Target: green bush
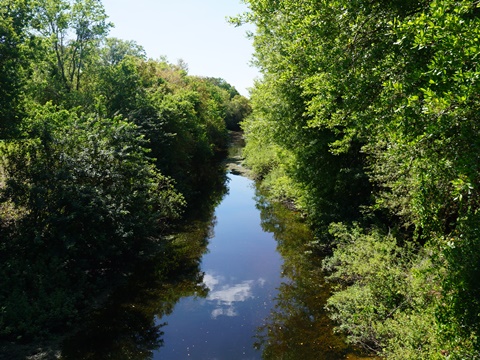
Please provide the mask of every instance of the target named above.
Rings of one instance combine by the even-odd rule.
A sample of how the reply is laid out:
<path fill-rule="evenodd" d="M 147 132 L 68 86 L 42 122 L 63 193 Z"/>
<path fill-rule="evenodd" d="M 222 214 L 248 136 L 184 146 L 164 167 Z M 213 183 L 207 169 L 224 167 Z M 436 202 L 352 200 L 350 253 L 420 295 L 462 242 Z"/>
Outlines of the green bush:
<path fill-rule="evenodd" d="M 111 280 L 129 272 L 138 260 L 145 257 L 162 242 L 166 241 L 162 237 L 180 215 L 184 204 L 183 198 L 174 189 L 170 180 L 161 175 L 155 168 L 134 125 L 119 119 L 103 119 L 77 114 L 73 111 L 62 110 L 48 104 L 36 109 L 25 130 L 29 137 L 2 145 L 6 183 L 1 190 L 2 200 L 11 202 L 19 211 L 18 218 L 3 229 L 0 272 L 9 281 L 0 291 L 0 304 L 6 304 L 1 318 L 9 330 L 18 325 L 12 320 L 23 312 L 29 312 L 27 326 L 16 331 L 34 334 L 49 322 L 63 322 L 65 317 L 70 318 L 80 306 L 89 290 L 90 301 L 94 300 L 95 294 Z M 18 308 L 23 303 L 24 310 Z M 62 303 L 66 306 L 52 305 Z"/>

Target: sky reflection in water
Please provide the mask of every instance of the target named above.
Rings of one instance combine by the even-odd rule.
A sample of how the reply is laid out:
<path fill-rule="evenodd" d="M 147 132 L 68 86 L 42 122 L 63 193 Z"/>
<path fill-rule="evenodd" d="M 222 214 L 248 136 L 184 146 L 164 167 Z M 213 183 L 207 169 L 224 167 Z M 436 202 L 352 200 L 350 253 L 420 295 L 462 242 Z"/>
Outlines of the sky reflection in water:
<path fill-rule="evenodd" d="M 212 318 L 215 319 L 219 316 L 222 315 L 233 317 L 239 315 L 235 307 L 235 303 L 242 302 L 255 298 L 253 294 L 255 285 L 262 287 L 266 284 L 266 279 L 260 278 L 256 281 L 252 280 L 248 280 L 235 284 L 225 284 L 225 278 L 222 276 L 215 276 L 206 272 L 204 279 L 204 282 L 210 290 L 207 301 L 212 301 L 216 303 L 216 308 L 211 313 Z"/>
<path fill-rule="evenodd" d="M 205 273 L 204 283 L 211 290 L 205 299 L 192 297 L 181 299 L 172 314 L 161 319 L 160 323 L 166 322 L 168 325 L 164 327 L 164 346 L 154 354 L 154 359 L 261 359 L 261 354 L 253 347 L 256 330 L 268 316 L 272 307 L 272 300 L 276 295 L 279 284 L 282 261 L 281 257 L 276 251 L 276 242 L 271 233 L 263 232 L 260 222 L 260 213 L 255 204 L 254 196 L 255 192 L 252 181 L 240 176 L 230 175 L 229 193 L 215 211 L 217 222 L 214 231 L 214 235 L 209 244 L 209 252 L 202 258 L 202 269 Z"/>

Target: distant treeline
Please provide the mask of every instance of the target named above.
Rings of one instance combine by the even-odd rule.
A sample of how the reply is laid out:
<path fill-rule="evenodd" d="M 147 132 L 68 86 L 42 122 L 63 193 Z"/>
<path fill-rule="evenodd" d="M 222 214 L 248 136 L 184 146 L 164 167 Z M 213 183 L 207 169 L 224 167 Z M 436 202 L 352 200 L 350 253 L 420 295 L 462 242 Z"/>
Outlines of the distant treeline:
<path fill-rule="evenodd" d="M 389 1 L 245 0 L 251 11 L 231 21 L 238 24 L 245 22 L 254 24 L 255 61 L 263 75 L 252 92 L 253 114 L 242 124 L 246 139 L 245 160 L 274 198 L 292 201 L 306 214 L 317 235 L 315 248 L 327 256 L 323 266 L 335 288 L 326 306 L 339 329 L 346 334 L 350 342 L 390 359 L 480 359 L 480 114 L 480 5 L 478 1 L 428 0 L 397 0 Z"/>
<path fill-rule="evenodd" d="M 184 219 L 185 211 L 195 210 L 194 200 L 207 198 L 213 183 L 212 176 L 218 176 L 218 162 L 227 146 L 229 129 L 235 130 L 250 109 L 248 100 L 223 79 L 189 76 L 186 63 L 171 64 L 164 59 L 156 60 L 147 59 L 143 48 L 135 42 L 106 37 L 111 26 L 100 0 L 0 0 L 0 339 L 23 340 L 62 330 L 66 324 L 74 322 L 81 310 L 95 302 L 111 284 L 129 274 L 137 263 L 163 250 L 176 265 L 181 257 L 172 247 L 169 236 Z"/>

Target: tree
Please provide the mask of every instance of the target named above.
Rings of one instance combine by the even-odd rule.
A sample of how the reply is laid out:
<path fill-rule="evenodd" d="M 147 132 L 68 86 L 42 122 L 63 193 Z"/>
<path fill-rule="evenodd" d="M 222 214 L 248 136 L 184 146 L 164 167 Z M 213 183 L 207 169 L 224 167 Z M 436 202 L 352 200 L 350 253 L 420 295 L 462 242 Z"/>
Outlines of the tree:
<path fill-rule="evenodd" d="M 76 316 L 79 309 L 90 304 L 105 287 L 128 275 L 139 261 L 155 253 L 157 248 L 166 244 L 165 237 L 181 214 L 184 204 L 183 197 L 175 191 L 170 180 L 156 170 L 144 147 L 145 143 L 134 125 L 118 118 L 106 119 L 79 114 L 47 104 L 36 109 L 25 130 L 29 134 L 28 138 L 3 144 L 1 150 L 6 180 L 5 186 L 0 189 L 2 201 L 10 203 L 17 215 L 12 222 L 2 224 L 0 247 L 0 274 L 5 280 L 0 291 L 2 310 L 0 314 L 1 336 L 35 335 L 44 331 L 54 331 Z"/>
<path fill-rule="evenodd" d="M 95 91 L 103 99 L 108 116 L 121 115 L 137 125 L 140 133 L 148 140 L 152 158 L 156 158 L 156 165 L 162 173 L 175 179 L 177 188 L 190 200 L 197 198 L 210 177 L 217 155 L 226 148 L 227 138 L 225 122 L 225 110 L 228 97 L 225 90 L 214 85 L 202 78 L 189 76 L 184 69 L 164 61 L 144 60 L 138 57 L 127 56 L 117 64 L 110 66 L 105 66 L 100 69 Z"/>
<path fill-rule="evenodd" d="M 478 237 L 474 224 L 479 209 L 478 108 L 478 56 L 480 24 L 477 3 L 445 0 L 433 1 L 285 1 L 249 0 L 250 12 L 235 22 L 250 21 L 258 27 L 254 38 L 256 62 L 265 76 L 252 93 L 253 114 L 243 124 L 247 139 L 246 162 L 257 168 L 275 194 L 292 197 L 298 207 L 305 211 L 320 237 L 322 248 L 333 247 L 333 259 L 342 259 L 333 268 L 353 272 L 351 279 L 332 298 L 332 315 L 346 333 L 353 334 L 352 341 L 363 343 L 354 333 L 374 334 L 375 349 L 393 358 L 438 358 L 441 352 L 455 358 L 468 358 L 478 353 L 479 345 L 477 288 L 472 280 L 477 274 Z M 392 250 L 395 257 L 383 253 L 393 272 L 401 271 L 408 280 L 406 288 L 414 288 L 418 296 L 410 307 L 361 301 L 379 286 L 375 278 L 358 276 L 343 256 L 365 244 L 368 237 L 370 252 L 383 245 L 396 243 L 401 250 Z M 352 246 L 336 242 L 338 234 L 325 236 L 328 224 L 343 222 L 353 234 Z M 400 282 L 391 273 L 381 283 L 406 296 Z M 384 320 L 392 327 L 375 328 L 380 322 L 375 319 L 385 306 L 395 311 Z M 411 339 L 421 339 L 425 323 L 438 326 L 424 338 L 428 341 L 422 345 Z M 437 265 L 427 277 L 416 276 L 426 262 Z M 416 279 L 425 279 L 431 292 L 415 287 Z M 414 334 L 401 323 L 407 319 L 415 320 L 411 328 L 419 330 Z M 398 266 L 397 257 L 413 262 L 406 266 Z M 406 344 L 403 349 L 392 344 Z M 425 351 L 419 356 L 418 347 Z"/>
<path fill-rule="evenodd" d="M 101 50 L 101 57 L 104 65 L 109 66 L 113 66 L 117 65 L 127 56 L 131 56 L 145 60 L 146 58 L 146 54 L 144 48 L 140 45 L 133 41 L 129 41 L 123 40 L 116 38 L 107 38 L 104 45 Z"/>
<path fill-rule="evenodd" d="M 232 99 L 237 95 L 240 95 L 236 88 L 230 84 L 225 80 L 223 78 L 219 78 L 207 77 L 205 79 L 212 84 L 227 91 L 231 100 Z"/>
<path fill-rule="evenodd" d="M 240 95 L 236 95 L 227 103 L 226 115 L 225 119 L 228 130 L 239 131 L 240 129 L 240 124 L 252 111 L 250 104 L 248 99 Z"/>
<path fill-rule="evenodd" d="M 102 3 L 98 0 L 76 0 L 72 3 L 68 0 L 40 0 L 36 8 L 37 14 L 34 20 L 34 27 L 43 37 L 47 51 L 46 60 L 50 73 L 46 76 L 52 76 L 57 83 L 52 90 L 56 99 L 60 99 L 75 90 L 79 91 L 82 83 L 81 79 L 87 68 L 92 62 L 92 57 L 98 53 L 97 49 L 101 40 L 105 38 L 111 25 L 107 20 Z"/>
<path fill-rule="evenodd" d="M 23 111 L 21 104 L 21 99 L 22 89 L 25 83 L 26 73 L 28 65 L 28 53 L 26 44 L 28 37 L 28 26 L 32 13 L 29 1 L 9 0 L 2 0 L 0 3 L 0 139 L 15 132 L 16 128 L 22 117 Z"/>

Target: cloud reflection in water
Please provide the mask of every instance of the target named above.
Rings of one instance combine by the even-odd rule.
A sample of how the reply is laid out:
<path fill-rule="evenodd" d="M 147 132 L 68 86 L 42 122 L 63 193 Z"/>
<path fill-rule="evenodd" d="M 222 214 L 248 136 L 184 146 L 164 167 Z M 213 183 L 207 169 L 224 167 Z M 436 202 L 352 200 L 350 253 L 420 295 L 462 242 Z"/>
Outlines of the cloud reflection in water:
<path fill-rule="evenodd" d="M 233 284 L 225 284 L 226 280 L 224 276 L 207 273 L 204 276 L 204 284 L 211 290 L 206 300 L 216 304 L 215 308 L 211 313 L 211 317 L 214 319 L 221 315 L 231 317 L 240 315 L 235 307 L 236 303 L 245 301 L 254 298 L 253 291 L 254 286 L 263 287 L 267 281 L 261 277 L 257 280 L 248 280 Z"/>

